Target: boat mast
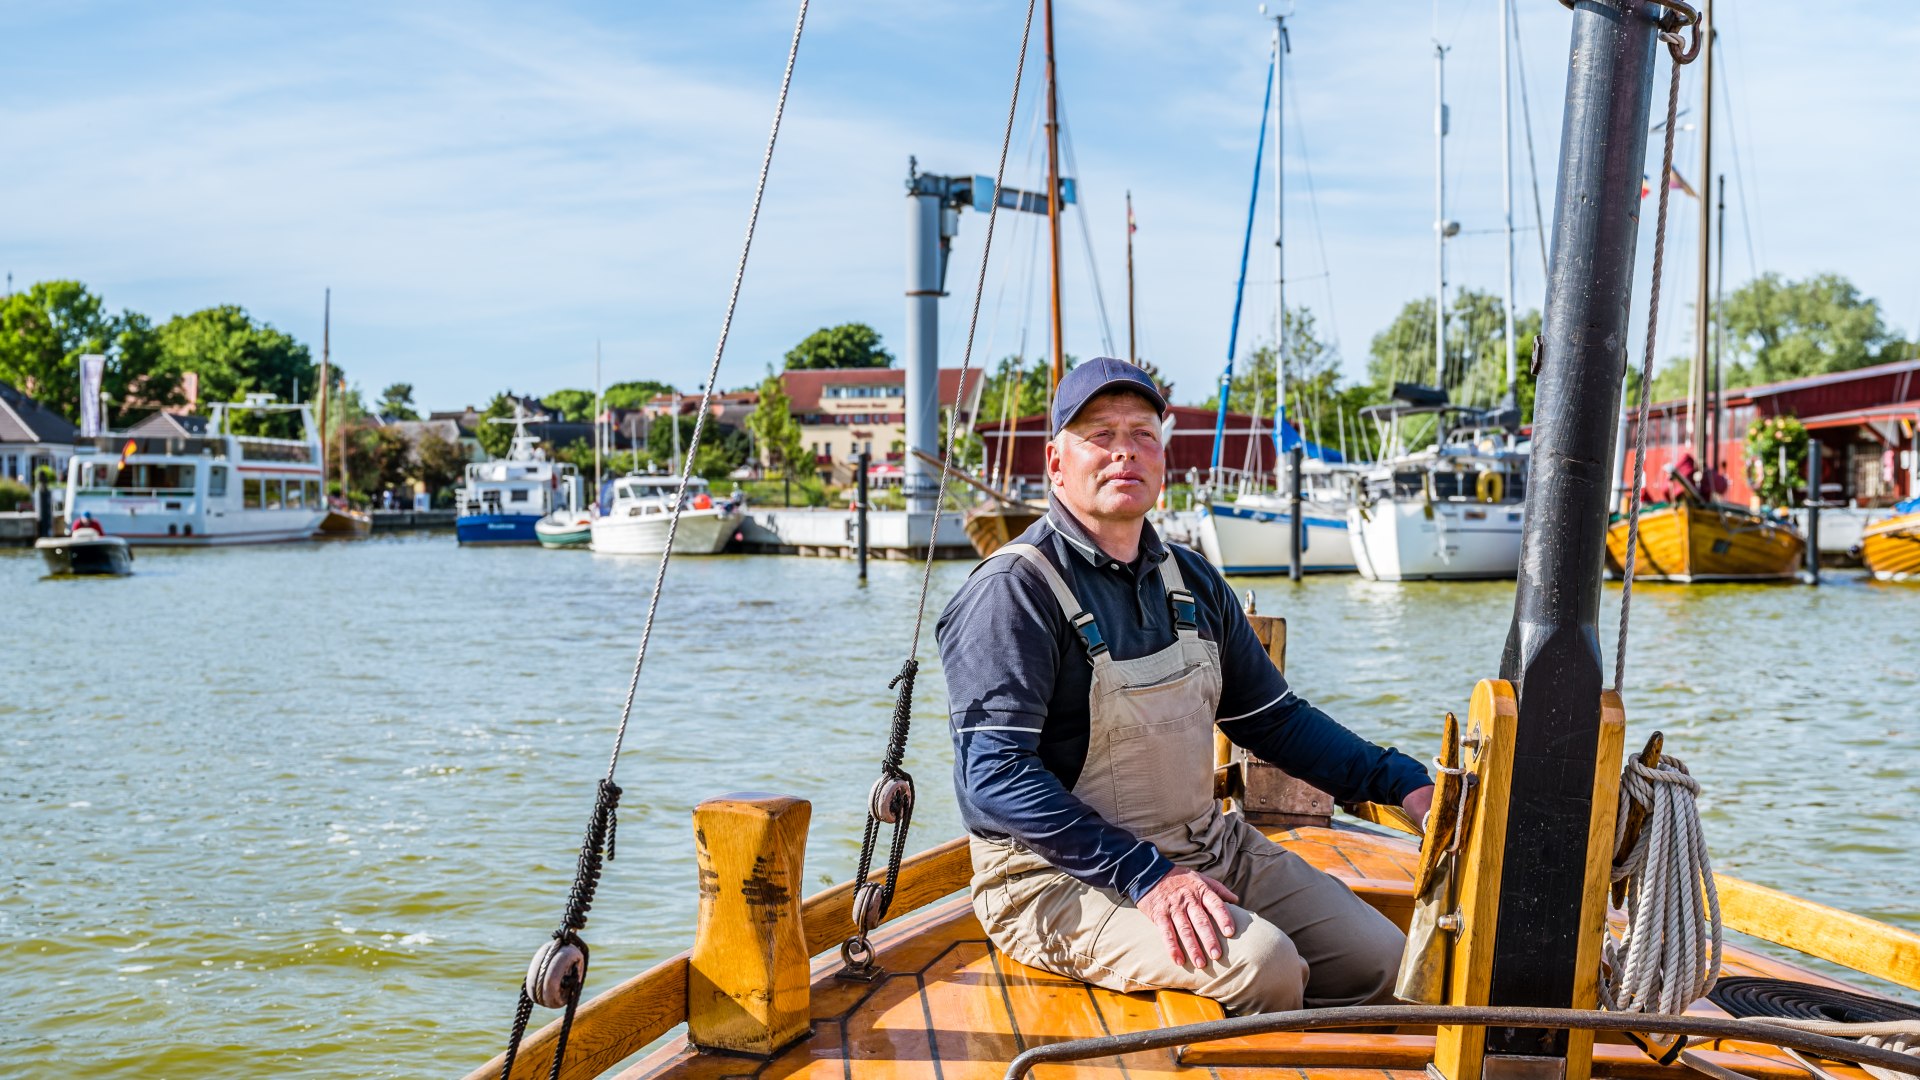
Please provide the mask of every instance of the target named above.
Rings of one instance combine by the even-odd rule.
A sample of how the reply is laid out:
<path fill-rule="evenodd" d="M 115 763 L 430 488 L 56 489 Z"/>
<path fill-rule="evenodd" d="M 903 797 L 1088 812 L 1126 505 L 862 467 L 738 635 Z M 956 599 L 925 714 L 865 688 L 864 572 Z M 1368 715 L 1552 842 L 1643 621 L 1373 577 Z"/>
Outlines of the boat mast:
<path fill-rule="evenodd" d="M 594 447 L 594 500 L 598 500 L 602 479 L 602 451 L 604 440 L 604 413 L 601 356 L 601 343 L 597 338 L 596 343 L 595 378 Z"/>
<path fill-rule="evenodd" d="M 1651 0 L 1628 0 L 1621 4 L 1579 4 L 1574 11 L 1548 289 L 1516 600 L 1500 670 L 1515 692 L 1511 777 L 1486 1004 L 1568 1007 L 1582 979 L 1591 978 L 1591 926 L 1604 923 L 1604 888 L 1588 895 L 1589 868 L 1612 857 L 1611 814 L 1602 841 L 1592 839 L 1602 777 L 1619 775 L 1618 747 L 1610 759 L 1600 751 L 1617 698 L 1606 693 L 1598 628 L 1614 440 L 1626 355 L 1649 115 L 1653 97 L 1657 25 L 1668 10 Z M 1575 1057 L 1553 1074 L 1584 1077 L 1590 1051 L 1566 1033 L 1519 1027 L 1489 1027 L 1471 1037 L 1492 1058 L 1483 1075 L 1548 1071 L 1538 1059 Z"/>
<path fill-rule="evenodd" d="M 1444 352 L 1446 315 L 1445 310 L 1446 271 L 1445 250 L 1447 235 L 1444 174 L 1445 164 L 1444 142 L 1448 128 L 1448 114 L 1444 91 L 1444 70 L 1447 48 L 1435 41 L 1435 105 L 1436 163 L 1435 180 L 1436 202 L 1436 293 L 1434 317 L 1434 332 L 1436 387 L 1446 389 L 1445 357 Z"/>
<path fill-rule="evenodd" d="M 1519 422 L 1517 399 L 1517 374 L 1514 307 L 1515 295 L 1515 254 L 1514 250 L 1512 140 L 1510 79 L 1511 7 L 1508 0 L 1501 0 L 1501 80 L 1503 201 L 1505 244 L 1505 291 L 1504 316 L 1506 408 L 1513 411 L 1511 422 L 1517 427 Z"/>
<path fill-rule="evenodd" d="M 1128 326 L 1128 358 L 1131 363 L 1138 365 L 1136 338 L 1133 236 L 1135 230 L 1134 217 L 1131 202 L 1130 189 L 1126 194 L 1127 228 L 1127 304 Z"/>
<path fill-rule="evenodd" d="M 1061 297 L 1061 193 L 1053 0 L 1045 0 L 1044 34 L 1045 38 L 1046 122 L 1048 157 L 1048 215 L 1050 262 L 1051 338 L 1052 347 L 1048 404 L 1050 410 L 1055 391 L 1064 373 L 1064 348 Z"/>
<path fill-rule="evenodd" d="M 1715 436 L 1712 444 L 1711 467 L 1716 475 L 1721 472 L 1722 464 L 1721 440 L 1722 356 L 1725 335 L 1723 306 L 1725 226 L 1725 175 L 1718 176 L 1714 302 L 1713 306 L 1714 334 L 1711 423 Z M 1818 498 L 1817 494 L 1809 492 L 1809 498 Z"/>
<path fill-rule="evenodd" d="M 327 431 L 326 427 L 328 410 L 330 373 L 330 287 L 325 290 L 323 304 L 323 335 L 322 358 L 318 399 L 318 416 L 320 455 L 319 464 L 324 488 L 327 459 Z"/>
<path fill-rule="evenodd" d="M 1272 67 L 1272 98 L 1274 105 L 1273 141 L 1274 171 L 1274 254 L 1276 299 L 1274 315 L 1276 404 L 1276 474 L 1281 469 L 1280 448 L 1285 442 L 1286 361 L 1284 227 L 1284 178 L 1283 135 L 1284 115 L 1282 91 L 1284 58 L 1289 44 L 1284 26 L 1284 15 L 1275 13 L 1272 44 L 1274 60 Z"/>
<path fill-rule="evenodd" d="M 1689 398 L 1689 424 L 1695 472 L 1691 478 L 1703 497 L 1711 501 L 1714 494 L 1707 476 L 1709 443 L 1718 443 L 1717 431 L 1710 435 L 1713 396 L 1709 383 L 1709 358 L 1708 341 L 1711 300 L 1709 273 L 1711 258 L 1712 222 L 1707 203 L 1707 187 L 1712 174 L 1713 6 L 1712 0 L 1704 0 L 1702 7 L 1703 30 L 1708 42 L 1700 57 L 1702 84 L 1700 135 L 1700 164 L 1696 179 L 1700 229 L 1696 287 L 1694 351 Z"/>

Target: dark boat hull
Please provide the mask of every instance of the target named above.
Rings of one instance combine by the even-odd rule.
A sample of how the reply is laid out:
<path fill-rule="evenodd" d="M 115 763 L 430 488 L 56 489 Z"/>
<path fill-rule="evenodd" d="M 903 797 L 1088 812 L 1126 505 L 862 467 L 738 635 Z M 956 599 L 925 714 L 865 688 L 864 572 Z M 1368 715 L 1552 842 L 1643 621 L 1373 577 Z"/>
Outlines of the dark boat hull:
<path fill-rule="evenodd" d="M 126 541 L 118 537 L 51 537 L 39 540 L 36 544 L 51 574 L 63 576 L 123 576 L 131 574 L 132 552 Z"/>

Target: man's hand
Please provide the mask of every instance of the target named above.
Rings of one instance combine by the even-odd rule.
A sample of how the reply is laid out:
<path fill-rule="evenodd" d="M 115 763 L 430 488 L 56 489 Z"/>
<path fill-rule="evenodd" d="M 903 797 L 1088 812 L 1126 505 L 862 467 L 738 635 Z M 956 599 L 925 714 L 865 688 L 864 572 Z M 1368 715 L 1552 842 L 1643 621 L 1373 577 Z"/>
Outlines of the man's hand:
<path fill-rule="evenodd" d="M 1424 831 L 1434 795 L 1434 786 L 1429 784 L 1410 793 L 1401 805 Z"/>
<path fill-rule="evenodd" d="M 1198 968 L 1221 956 L 1221 937 L 1230 937 L 1234 934 L 1233 919 L 1227 903 L 1237 901 L 1237 896 L 1223 884 L 1201 873 L 1182 867 L 1175 867 L 1138 900 L 1137 905 L 1160 928 L 1172 959 L 1183 966 Z"/>

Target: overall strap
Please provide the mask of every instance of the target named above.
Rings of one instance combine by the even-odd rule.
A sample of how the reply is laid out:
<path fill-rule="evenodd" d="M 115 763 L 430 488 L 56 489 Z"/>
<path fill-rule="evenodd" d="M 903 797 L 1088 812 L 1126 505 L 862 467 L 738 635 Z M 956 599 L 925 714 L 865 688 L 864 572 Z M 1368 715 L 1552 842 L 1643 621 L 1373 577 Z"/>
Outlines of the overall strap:
<path fill-rule="evenodd" d="M 1081 638 L 1088 656 L 1096 662 L 1107 656 L 1108 647 L 1095 622 L 1093 615 L 1081 606 L 1050 559 L 1038 548 L 1029 544 L 1013 543 L 1002 546 L 993 557 L 1009 555 L 1023 559 L 1036 567 L 1049 586 L 1062 611 Z"/>
<path fill-rule="evenodd" d="M 1193 594 L 1187 589 L 1178 564 L 1178 555 L 1170 544 L 1167 556 L 1159 565 L 1161 575 L 1168 597 L 1177 633 L 1181 636 L 1197 635 L 1197 603 Z"/>

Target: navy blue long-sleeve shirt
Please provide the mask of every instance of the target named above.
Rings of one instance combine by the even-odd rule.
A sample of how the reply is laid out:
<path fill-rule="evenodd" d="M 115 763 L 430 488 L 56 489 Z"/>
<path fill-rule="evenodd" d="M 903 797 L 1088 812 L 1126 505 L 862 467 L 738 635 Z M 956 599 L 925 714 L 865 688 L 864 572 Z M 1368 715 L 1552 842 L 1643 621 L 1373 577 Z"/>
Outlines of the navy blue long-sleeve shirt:
<path fill-rule="evenodd" d="M 973 573 L 943 611 L 936 630 L 949 694 L 955 754 L 954 779 L 963 821 L 972 833 L 991 838 L 1011 837 L 1081 881 L 1139 899 L 1173 867 L 1152 844 L 1103 819 L 1073 793 L 1089 745 L 1091 662 L 1040 572 L 1022 559 L 1004 558 Z M 1292 692 L 1258 640 L 1223 577 L 1196 552 L 1163 543 L 1150 525 L 1144 526 L 1139 557 L 1129 566 L 1104 555 L 1057 498 L 1048 515 L 1019 538 L 1044 552 L 1097 623 L 1114 660 L 1134 659 L 1166 648 L 1177 639 L 1159 567 L 1166 558 L 1178 558 L 1181 575 L 1197 601 L 1199 634 L 1219 644 L 1223 686 L 1216 722 L 1232 741 L 1341 800 L 1395 804 L 1430 782 L 1422 765 L 1393 749 L 1374 746 Z"/>

